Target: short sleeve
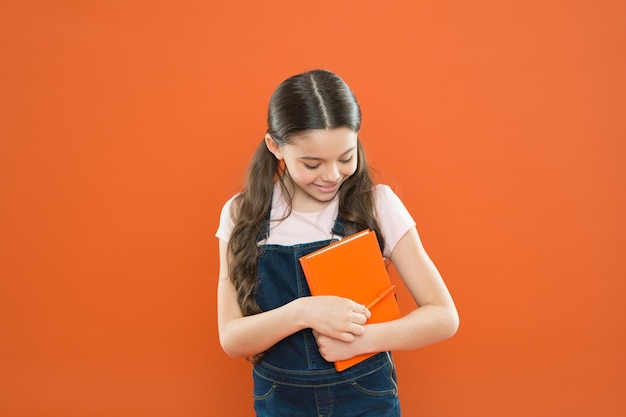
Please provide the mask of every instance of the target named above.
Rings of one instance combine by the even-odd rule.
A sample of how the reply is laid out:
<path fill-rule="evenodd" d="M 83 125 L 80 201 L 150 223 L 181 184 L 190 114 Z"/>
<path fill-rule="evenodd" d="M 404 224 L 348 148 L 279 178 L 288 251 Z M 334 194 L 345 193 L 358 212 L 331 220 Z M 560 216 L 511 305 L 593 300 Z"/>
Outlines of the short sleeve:
<path fill-rule="evenodd" d="M 236 195 L 235 195 L 225 203 L 221 211 L 218 229 L 215 236 L 223 241 L 228 242 L 234 228 L 234 223 L 233 219 L 231 215 L 231 208 Z"/>
<path fill-rule="evenodd" d="M 380 184 L 376 186 L 376 208 L 377 218 L 385 240 L 385 249 L 383 255 L 387 257 L 389 256 L 399 241 L 410 229 L 416 225 L 414 220 L 399 197 L 393 191 L 388 185 Z"/>

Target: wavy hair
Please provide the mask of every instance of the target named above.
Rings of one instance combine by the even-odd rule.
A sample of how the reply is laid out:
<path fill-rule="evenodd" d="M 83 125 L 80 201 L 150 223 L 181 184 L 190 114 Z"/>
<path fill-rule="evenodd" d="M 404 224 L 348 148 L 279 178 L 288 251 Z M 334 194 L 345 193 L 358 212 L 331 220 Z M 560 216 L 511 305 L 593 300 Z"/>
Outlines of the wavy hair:
<path fill-rule="evenodd" d="M 345 82 L 334 73 L 324 70 L 314 70 L 290 77 L 281 83 L 271 96 L 268 109 L 267 132 L 280 147 L 297 139 L 297 134 L 312 129 L 330 129 L 347 127 L 358 133 L 361 126 L 361 110 L 354 94 Z M 248 167 L 244 188 L 234 201 L 231 213 L 235 224 L 228 246 L 230 278 L 236 288 L 239 304 L 244 315 L 250 315 L 262 312 L 255 299 L 255 290 L 258 280 L 257 274 L 259 249 L 257 243 L 257 237 L 266 219 L 271 202 L 274 183 L 278 180 L 286 193 L 285 182 L 290 180 L 288 172 L 268 149 L 263 139 L 257 148 Z M 345 230 L 349 235 L 368 228 L 376 232 L 381 250 L 385 245 L 375 214 L 374 185 L 361 142 L 357 139 L 357 168 L 354 174 L 344 181 L 339 190 L 339 215 L 343 218 Z"/>

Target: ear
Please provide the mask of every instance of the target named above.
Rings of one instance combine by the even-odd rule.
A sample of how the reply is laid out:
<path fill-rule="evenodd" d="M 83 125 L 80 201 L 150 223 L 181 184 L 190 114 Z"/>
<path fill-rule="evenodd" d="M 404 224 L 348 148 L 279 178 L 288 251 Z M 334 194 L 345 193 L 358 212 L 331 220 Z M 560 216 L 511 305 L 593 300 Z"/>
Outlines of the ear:
<path fill-rule="evenodd" d="M 278 160 L 282 160 L 283 158 L 282 153 L 280 147 L 269 134 L 265 134 L 265 142 L 268 149 Z"/>

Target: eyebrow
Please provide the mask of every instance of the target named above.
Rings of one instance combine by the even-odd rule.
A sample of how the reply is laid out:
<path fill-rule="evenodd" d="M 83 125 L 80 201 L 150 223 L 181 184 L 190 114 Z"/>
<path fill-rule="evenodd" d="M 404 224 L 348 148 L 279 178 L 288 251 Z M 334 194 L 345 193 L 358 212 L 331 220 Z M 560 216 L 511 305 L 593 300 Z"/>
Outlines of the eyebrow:
<path fill-rule="evenodd" d="M 303 156 L 298 159 L 317 161 L 321 161 L 324 159 L 322 158 L 311 156 Z M 342 157 L 356 149 L 356 146 L 354 146 L 346 151 L 342 154 L 339 156 Z"/>

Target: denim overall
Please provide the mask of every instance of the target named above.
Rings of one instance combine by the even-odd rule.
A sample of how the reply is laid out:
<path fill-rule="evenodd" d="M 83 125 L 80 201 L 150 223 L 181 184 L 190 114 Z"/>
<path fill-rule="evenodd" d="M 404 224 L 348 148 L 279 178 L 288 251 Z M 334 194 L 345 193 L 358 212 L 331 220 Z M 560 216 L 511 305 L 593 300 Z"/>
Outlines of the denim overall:
<path fill-rule="evenodd" d="M 394 365 L 389 352 L 380 353 L 342 372 L 337 372 L 332 363 L 326 361 L 320 354 L 311 329 L 304 329 L 280 341 L 266 352 L 261 363 L 253 366 L 254 406 L 257 417 L 354 417 L 358 416 L 379 417 L 401 416 Z M 259 246 L 257 302 L 264 312 L 281 306 L 297 298 L 311 295 L 298 258 L 330 244 L 335 239 L 289 246 L 263 244 Z M 345 236 L 341 218 L 337 216 L 331 233 L 336 236 Z M 259 236 L 259 243 L 269 237 L 269 215 Z"/>

